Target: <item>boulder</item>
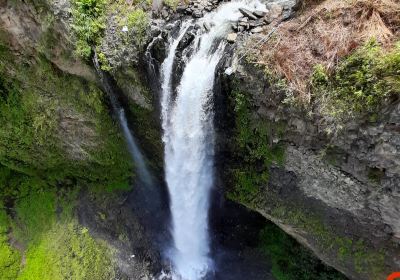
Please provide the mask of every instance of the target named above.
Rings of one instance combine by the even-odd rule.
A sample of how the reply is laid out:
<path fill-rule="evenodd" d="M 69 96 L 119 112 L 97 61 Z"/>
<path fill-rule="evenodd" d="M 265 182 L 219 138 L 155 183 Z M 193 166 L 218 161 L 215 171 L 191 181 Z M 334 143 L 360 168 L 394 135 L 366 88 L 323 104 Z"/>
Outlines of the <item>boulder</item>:
<path fill-rule="evenodd" d="M 237 33 L 231 33 L 227 35 L 227 38 L 226 38 L 229 43 L 234 43 L 236 41 L 237 37 Z"/>
<path fill-rule="evenodd" d="M 239 10 L 244 16 L 249 18 L 250 19 L 256 20 L 257 18 L 252 12 L 248 10 L 243 8 L 239 8 Z"/>
<path fill-rule="evenodd" d="M 264 31 L 263 27 L 257 27 L 253 29 L 250 31 L 253 33 L 260 33 Z"/>
<path fill-rule="evenodd" d="M 268 4 L 268 10 L 269 10 L 267 14 L 265 15 L 271 17 L 273 19 L 275 19 L 282 15 L 283 9 L 284 8 L 280 5 L 276 3 L 270 3 L 272 4 Z"/>
<path fill-rule="evenodd" d="M 261 18 L 263 18 L 266 14 L 266 12 L 264 11 L 254 11 L 253 13 L 256 17 Z"/>
<path fill-rule="evenodd" d="M 201 18 L 203 16 L 203 12 L 199 10 L 194 10 L 193 13 L 193 17 L 197 18 Z"/>

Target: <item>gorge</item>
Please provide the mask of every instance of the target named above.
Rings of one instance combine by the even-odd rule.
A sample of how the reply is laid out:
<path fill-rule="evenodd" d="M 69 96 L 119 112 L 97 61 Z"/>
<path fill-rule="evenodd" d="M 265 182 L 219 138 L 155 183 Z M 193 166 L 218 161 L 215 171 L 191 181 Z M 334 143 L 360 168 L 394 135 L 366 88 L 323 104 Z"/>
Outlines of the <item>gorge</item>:
<path fill-rule="evenodd" d="M 149 2 L 125 0 L 5 0 L 0 2 L 0 279 L 69 279 L 240 280 L 385 279 L 390 273 L 400 270 L 400 168 L 400 51 L 399 47 L 400 5 L 396 0 L 313 1 L 211 0 Z"/>

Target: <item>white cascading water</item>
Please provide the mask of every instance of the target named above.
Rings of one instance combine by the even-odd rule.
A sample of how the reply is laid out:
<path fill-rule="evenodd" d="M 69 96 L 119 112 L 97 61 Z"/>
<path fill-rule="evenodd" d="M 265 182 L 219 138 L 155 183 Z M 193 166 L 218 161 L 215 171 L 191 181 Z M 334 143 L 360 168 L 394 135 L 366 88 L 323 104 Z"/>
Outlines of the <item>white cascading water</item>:
<path fill-rule="evenodd" d="M 118 120 L 123 132 L 127 147 L 131 157 L 135 165 L 136 170 L 141 182 L 149 186 L 152 184 L 152 178 L 148 169 L 146 165 L 144 157 L 141 152 L 138 146 L 132 133 L 129 128 L 124 109 L 120 105 L 111 85 L 105 74 L 101 69 L 97 58 L 97 54 L 96 52 L 93 61 L 94 65 L 97 72 L 108 95 L 110 99 L 112 108 L 114 114 L 118 116 Z"/>
<path fill-rule="evenodd" d="M 207 14 L 196 22 L 186 22 L 182 24 L 179 35 L 176 39 L 171 39 L 169 53 L 162 66 L 162 122 L 164 133 L 163 139 L 165 146 L 165 174 L 170 196 L 172 220 L 172 232 L 174 247 L 170 256 L 173 266 L 173 279 L 180 280 L 200 280 L 212 269 L 212 261 L 210 257 L 210 244 L 208 229 L 208 215 L 210 191 L 213 185 L 213 156 L 214 152 L 212 100 L 215 71 L 218 63 L 222 57 L 226 42 L 220 39 L 229 32 L 230 22 L 236 20 L 243 15 L 237 9 L 246 8 L 265 10 L 265 6 L 257 0 L 252 1 L 233 1 L 222 5 L 215 11 Z M 173 64 L 176 48 L 190 25 L 198 24 L 202 26 L 206 22 L 213 27 L 206 33 L 198 34 L 194 41 L 195 48 L 184 69 L 175 100 L 173 102 L 171 84 Z"/>

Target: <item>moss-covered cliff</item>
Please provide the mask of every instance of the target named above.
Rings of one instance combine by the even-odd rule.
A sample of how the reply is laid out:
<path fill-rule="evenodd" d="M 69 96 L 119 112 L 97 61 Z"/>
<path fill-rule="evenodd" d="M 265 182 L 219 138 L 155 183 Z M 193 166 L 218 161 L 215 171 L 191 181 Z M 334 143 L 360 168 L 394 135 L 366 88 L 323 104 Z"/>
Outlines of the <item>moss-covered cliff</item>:
<path fill-rule="evenodd" d="M 112 17 L 103 11 L 98 14 L 104 18 L 92 24 L 97 26 L 97 31 L 86 25 L 93 34 L 80 35 L 79 24 L 86 24 L 80 16 L 77 4 L 91 1 L 1 1 L 0 6 L 0 124 L 0 279 L 126 279 L 148 274 L 152 267 L 151 261 L 159 257 L 152 251 L 151 245 L 137 217 L 130 211 L 129 194 L 136 175 L 117 122 L 110 111 L 107 97 L 95 75 L 88 56 L 83 55 L 84 49 L 99 44 L 104 33 L 104 21 Z M 114 68 L 113 72 L 132 111 L 129 116 L 134 122 L 143 146 L 152 152 L 148 162 L 155 168 L 160 168 L 160 136 L 156 116 L 152 108 L 152 98 L 145 85 L 145 79 L 138 78 L 136 61 L 131 65 L 125 65 L 125 71 Z M 133 261 L 130 257 L 140 246 L 142 254 Z M 122 38 L 122 34 L 116 34 L 129 45 L 132 35 Z M 136 24 L 134 17 L 129 24 L 132 29 Z M 110 64 L 102 56 L 104 68 Z M 79 35 L 88 36 L 86 41 Z"/>
<path fill-rule="evenodd" d="M 314 252 L 323 260 L 353 279 L 382 279 L 400 267 L 399 250 L 399 163 L 397 159 L 399 151 L 399 140 L 400 54 L 398 46 L 398 14 L 391 13 L 389 7 L 399 6 L 389 1 L 379 6 L 364 1 L 343 5 L 333 1 L 326 1 L 299 11 L 298 16 L 282 24 L 268 42 L 247 53 L 247 61 L 233 59 L 236 72 L 231 76 L 221 76 L 227 108 L 224 116 L 226 120 L 219 129 L 221 133 L 219 149 L 224 163 L 219 169 L 224 173 L 227 197 L 261 213 Z M 350 15 L 356 10 L 363 11 L 371 7 L 372 14 L 366 15 L 358 14 L 361 20 L 376 26 L 362 25 L 357 34 L 376 28 L 388 31 L 384 38 L 372 33 L 352 41 L 342 39 L 356 32 L 350 25 L 360 22 L 346 21 L 345 14 Z M 323 58 L 333 55 L 336 60 L 331 63 L 321 62 Z M 385 25 L 375 22 L 373 16 L 384 18 Z M 344 34 L 341 38 L 329 31 L 329 27 Z M 332 55 L 332 42 L 339 44 Z M 254 46 L 255 39 L 245 46 Z M 325 29 L 324 37 L 319 37 Z"/>

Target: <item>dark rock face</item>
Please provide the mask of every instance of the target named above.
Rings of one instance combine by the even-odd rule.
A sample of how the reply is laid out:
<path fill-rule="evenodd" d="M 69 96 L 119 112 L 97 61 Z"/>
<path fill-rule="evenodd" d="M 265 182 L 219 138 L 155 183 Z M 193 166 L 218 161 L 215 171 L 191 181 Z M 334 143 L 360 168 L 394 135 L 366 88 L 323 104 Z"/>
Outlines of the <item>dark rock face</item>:
<path fill-rule="evenodd" d="M 116 256 L 117 272 L 118 279 L 149 279 L 144 277 L 150 277 L 161 270 L 161 259 L 159 253 L 155 250 L 154 246 L 146 229 L 136 213 L 132 212 L 128 194 L 122 195 L 103 195 L 91 196 L 86 194 L 81 196 L 77 212 L 80 223 L 89 229 L 92 235 L 105 240 L 117 250 Z"/>
<path fill-rule="evenodd" d="M 285 94 L 272 90 L 262 72 L 242 62 L 233 77 L 222 76 L 222 90 L 220 100 L 225 98 L 225 102 L 218 102 L 222 114 L 217 116 L 226 122 L 216 121 L 217 131 L 218 170 L 226 176 L 221 178 L 227 192 L 231 191 L 235 182 L 227 171 L 232 167 L 246 169 L 246 162 L 235 162 L 234 154 L 238 152 L 234 139 L 236 114 L 230 102 L 232 89 L 245 93 L 250 105 L 252 125 L 261 124 L 272 127 L 278 123 L 284 126 L 284 132 L 269 131 L 268 140 L 285 145 L 285 159 L 282 166 L 274 165 L 270 166 L 268 184 L 257 186 L 257 195 L 245 204 L 274 222 L 300 242 L 314 251 L 323 261 L 341 271 L 352 279 L 383 279 L 391 272 L 400 269 L 400 232 L 399 227 L 400 207 L 400 164 L 398 160 L 400 152 L 399 138 L 400 103 L 398 100 L 384 108 L 378 121 L 371 123 L 364 117 L 345 124 L 341 132 L 336 135 L 327 134 L 326 129 L 329 125 L 326 120 L 316 113 L 309 117 L 303 110 L 282 104 Z"/>

